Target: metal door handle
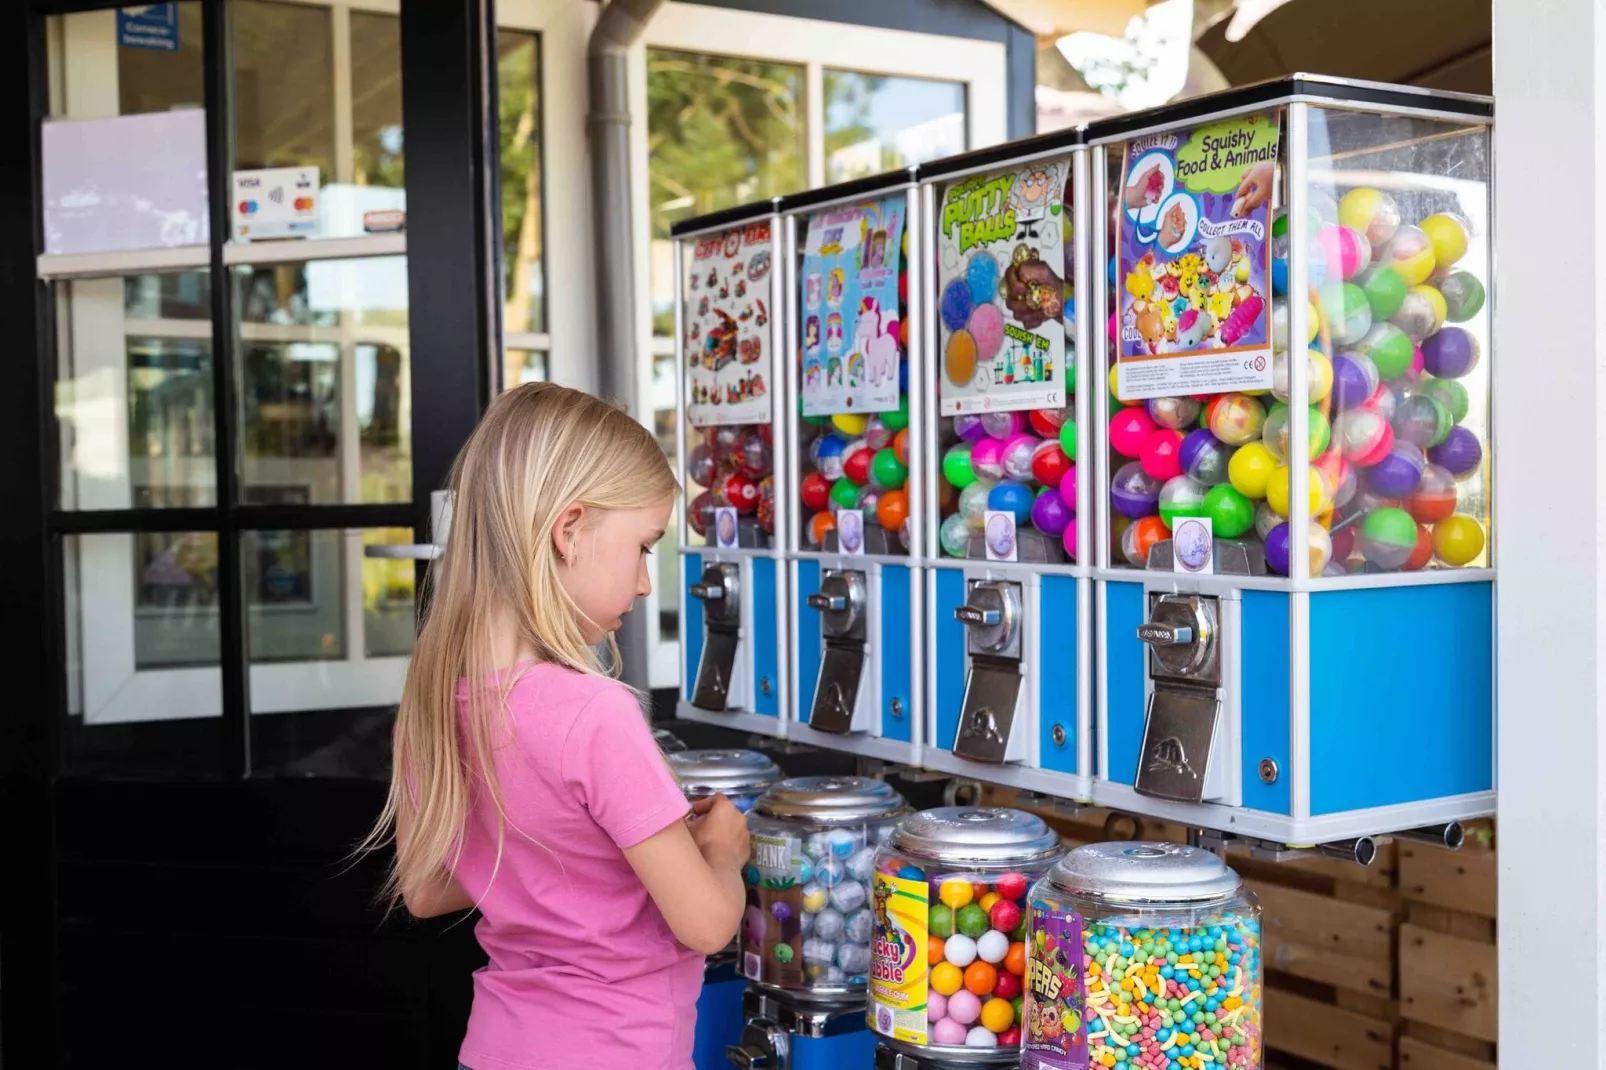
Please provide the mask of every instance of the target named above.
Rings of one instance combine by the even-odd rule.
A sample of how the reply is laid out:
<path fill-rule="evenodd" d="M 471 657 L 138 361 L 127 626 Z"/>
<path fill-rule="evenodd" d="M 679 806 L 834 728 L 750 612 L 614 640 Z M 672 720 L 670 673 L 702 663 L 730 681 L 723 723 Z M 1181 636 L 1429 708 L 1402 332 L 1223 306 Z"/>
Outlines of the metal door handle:
<path fill-rule="evenodd" d="M 690 585 L 689 592 L 693 598 L 708 601 L 722 600 L 725 596 L 725 588 L 720 584 L 710 584 L 699 583 Z"/>
<path fill-rule="evenodd" d="M 1186 645 L 1194 641 L 1193 628 L 1186 626 L 1177 626 L 1149 623 L 1138 626 L 1137 638 L 1141 641 L 1154 646 Z"/>
<path fill-rule="evenodd" d="M 995 609 L 983 609 L 967 605 L 963 605 L 955 609 L 954 616 L 956 620 L 967 625 L 989 627 L 998 625 L 1002 619 L 1000 611 Z"/>
<path fill-rule="evenodd" d="M 819 592 L 807 596 L 807 604 L 812 608 L 822 611 L 839 612 L 845 610 L 847 606 L 847 600 L 845 596 L 839 595 L 830 595 Z"/>

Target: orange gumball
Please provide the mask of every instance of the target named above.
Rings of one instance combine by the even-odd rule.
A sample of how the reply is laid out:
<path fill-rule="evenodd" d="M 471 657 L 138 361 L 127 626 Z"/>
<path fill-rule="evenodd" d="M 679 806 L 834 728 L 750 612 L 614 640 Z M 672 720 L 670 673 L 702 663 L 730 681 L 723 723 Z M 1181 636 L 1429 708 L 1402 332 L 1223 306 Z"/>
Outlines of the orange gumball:
<path fill-rule="evenodd" d="M 907 493 L 903 489 L 887 490 L 881 495 L 876 508 L 876 519 L 883 528 L 892 533 L 898 533 L 909 514 Z"/>
<path fill-rule="evenodd" d="M 837 527 L 834 515 L 828 511 L 822 511 L 814 516 L 810 521 L 808 527 L 808 537 L 811 546 L 816 547 L 823 545 L 826 535 Z"/>
<path fill-rule="evenodd" d="M 928 936 L 928 967 L 933 967 L 945 960 L 945 941 L 937 936 Z"/>
<path fill-rule="evenodd" d="M 996 968 L 991 964 L 978 959 L 970 964 L 964 971 L 964 985 L 967 990 L 980 997 L 989 995 L 993 992 L 997 978 Z"/>
<path fill-rule="evenodd" d="M 1026 969 L 1026 947 L 1023 941 L 1011 944 L 1003 962 L 1004 968 L 1009 972 L 1018 976 L 1024 976 Z"/>

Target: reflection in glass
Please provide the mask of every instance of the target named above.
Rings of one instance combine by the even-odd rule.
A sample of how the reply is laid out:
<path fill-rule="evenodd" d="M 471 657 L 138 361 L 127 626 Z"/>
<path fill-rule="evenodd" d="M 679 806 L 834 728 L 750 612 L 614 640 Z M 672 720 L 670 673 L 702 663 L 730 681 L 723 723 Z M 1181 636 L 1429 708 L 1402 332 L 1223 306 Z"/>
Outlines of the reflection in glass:
<path fill-rule="evenodd" d="M 290 487 L 311 503 L 411 501 L 411 417 L 408 358 L 406 261 L 402 256 L 370 259 L 240 267 L 234 272 L 242 338 L 240 375 L 242 471 L 248 501 L 259 487 L 266 493 L 287 493 Z"/>
<path fill-rule="evenodd" d="M 350 17 L 350 55 L 352 72 L 353 182 L 360 187 L 385 187 L 400 191 L 404 184 L 404 148 L 402 106 L 401 55 L 399 17 L 352 10 Z"/>
<path fill-rule="evenodd" d="M 799 66 L 693 53 L 648 49 L 648 147 L 652 237 L 651 278 L 654 334 L 672 335 L 674 283 L 668 231 L 672 223 L 712 211 L 802 189 L 807 181 L 804 106 L 804 69 Z"/>
<path fill-rule="evenodd" d="M 827 182 L 833 183 L 880 173 L 959 153 L 966 149 L 966 98 L 963 84 L 827 69 L 823 74 Z"/>
<path fill-rule="evenodd" d="M 505 353 L 503 389 L 509 389 L 530 382 L 545 382 L 548 378 L 547 352 L 539 350 L 528 350 L 508 348 Z"/>
<path fill-rule="evenodd" d="M 177 47 L 174 51 L 118 46 L 115 78 L 119 99 L 119 115 L 156 113 L 183 108 L 200 108 L 204 106 L 203 35 L 202 4 L 195 0 L 166 6 L 176 9 Z M 76 19 L 100 19 L 115 33 L 113 21 L 97 14 L 63 16 L 64 24 Z"/>
<path fill-rule="evenodd" d="M 57 282 L 54 287 L 57 316 L 55 412 L 59 433 L 59 467 L 56 500 L 60 508 L 81 510 L 213 505 L 216 480 L 210 330 L 206 320 L 207 287 L 205 271 L 176 274 L 94 278 Z"/>
<path fill-rule="evenodd" d="M 273 167 L 318 166 L 321 181 L 331 180 L 335 155 L 333 33 L 329 9 L 263 0 L 231 0 L 236 94 L 235 167 L 241 170 Z"/>
<path fill-rule="evenodd" d="M 540 55 L 538 38 L 533 34 L 501 30 L 498 35 L 499 119 L 499 149 L 502 214 L 504 329 L 510 332 L 542 332 L 546 330 L 541 145 Z"/>

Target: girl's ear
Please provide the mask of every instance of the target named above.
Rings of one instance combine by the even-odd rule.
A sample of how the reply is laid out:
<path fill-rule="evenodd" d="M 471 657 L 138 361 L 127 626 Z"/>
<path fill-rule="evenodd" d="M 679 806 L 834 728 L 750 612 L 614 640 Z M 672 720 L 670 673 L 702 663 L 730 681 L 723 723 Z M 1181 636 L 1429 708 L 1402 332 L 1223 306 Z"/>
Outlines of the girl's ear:
<path fill-rule="evenodd" d="M 584 523 L 586 510 L 583 504 L 577 502 L 571 504 L 560 513 L 552 528 L 552 536 L 554 547 L 561 561 L 567 564 L 574 564 L 579 535 Z"/>

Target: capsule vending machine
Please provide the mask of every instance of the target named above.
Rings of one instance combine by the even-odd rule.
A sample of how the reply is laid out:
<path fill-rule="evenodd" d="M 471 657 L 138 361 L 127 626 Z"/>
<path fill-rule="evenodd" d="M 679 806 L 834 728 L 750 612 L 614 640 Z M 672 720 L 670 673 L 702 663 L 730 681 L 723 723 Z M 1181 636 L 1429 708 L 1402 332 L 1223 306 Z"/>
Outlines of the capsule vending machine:
<path fill-rule="evenodd" d="M 796 282 L 786 294 L 786 324 L 795 350 L 796 418 L 786 421 L 799 507 L 791 511 L 793 605 L 791 691 L 795 701 L 789 738 L 905 764 L 917 761 L 923 590 L 911 558 L 921 531 L 918 490 L 924 459 L 910 444 L 919 440 L 923 415 L 911 399 L 908 353 L 919 341 L 918 281 L 923 243 L 912 169 L 783 199 L 782 234 Z"/>
<path fill-rule="evenodd" d="M 1077 215 L 1087 207 L 1088 173 L 1082 130 L 1072 130 L 922 166 L 922 192 L 936 262 L 925 289 L 932 315 L 924 387 L 932 419 L 922 447 L 933 460 L 926 478 L 929 629 L 927 767 L 1075 799 L 1087 799 L 1093 767 L 1092 684 L 1090 571 L 1079 556 L 1078 518 L 1085 515 L 1089 488 L 1078 475 L 1087 427 L 1086 391 L 1078 392 L 1078 355 L 1086 351 L 1085 285 L 1088 245 Z"/>
<path fill-rule="evenodd" d="M 777 737 L 784 735 L 786 580 L 777 526 L 790 501 L 775 485 L 785 474 L 776 462 L 775 414 L 785 411 L 786 376 L 774 374 L 785 263 L 778 255 L 776 202 L 770 201 L 688 221 L 673 228 L 674 250 L 679 293 L 675 311 L 680 413 L 676 440 L 685 500 L 681 526 L 683 690 L 677 716 Z"/>
<path fill-rule="evenodd" d="M 1098 389 L 1098 556 L 1100 803 L 1262 842 L 1264 850 L 1320 845 L 1365 861 L 1374 835 L 1401 834 L 1457 843 L 1460 820 L 1494 812 L 1493 573 L 1489 534 L 1490 100 L 1302 75 L 1103 123 L 1093 135 L 1098 195 L 1111 212 L 1095 253 L 1107 267 L 1097 309 L 1108 389 Z"/>

